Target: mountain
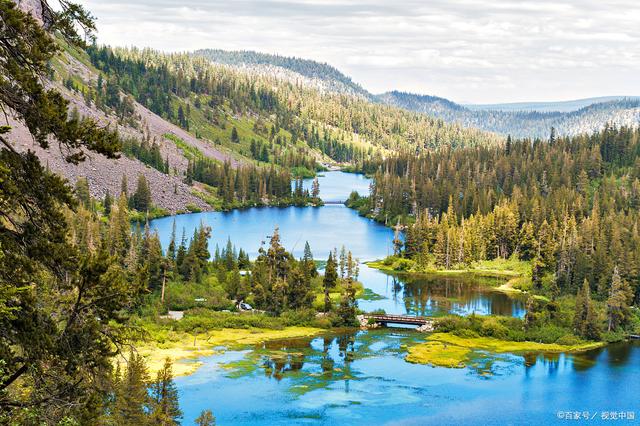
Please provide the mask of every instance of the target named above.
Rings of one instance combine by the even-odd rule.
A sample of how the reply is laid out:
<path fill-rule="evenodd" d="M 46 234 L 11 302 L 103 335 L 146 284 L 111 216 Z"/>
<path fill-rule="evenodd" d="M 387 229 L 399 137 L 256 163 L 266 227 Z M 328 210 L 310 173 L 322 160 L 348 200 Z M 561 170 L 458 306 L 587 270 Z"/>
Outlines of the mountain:
<path fill-rule="evenodd" d="M 497 143 L 501 138 L 492 133 L 448 124 L 438 119 L 371 101 L 367 92 L 334 68 L 310 61 L 246 53 L 221 55 L 229 64 L 250 57 L 254 63 L 265 58 L 276 63 L 267 73 L 254 68 L 223 65 L 193 54 L 166 54 L 148 49 L 130 49 L 89 46 L 85 51 L 75 48 L 58 39 L 62 51 L 52 62 L 48 86 L 59 91 L 69 102 L 72 114 L 92 118 L 101 124 L 117 130 L 124 140 L 122 157 L 114 160 L 95 155 L 78 166 L 69 165 L 55 143 L 45 150 L 36 145 L 22 124 L 12 121 L 11 139 L 20 151 L 33 150 L 51 170 L 64 176 L 73 184 L 86 177 L 91 196 L 101 199 L 108 193 L 118 196 L 124 176 L 132 194 L 141 174 L 149 183 L 154 204 L 169 213 L 246 206 L 250 203 L 277 203 L 285 197 L 292 176 L 312 176 L 324 167 L 334 165 L 357 167 L 378 157 L 404 150 L 415 152 L 444 145 L 459 146 Z"/>
<path fill-rule="evenodd" d="M 625 100 L 626 99 L 638 100 L 640 97 L 634 96 L 605 96 L 598 97 L 556 102 L 521 102 L 509 103 L 487 104 L 464 104 L 464 107 L 473 110 L 519 111 L 555 112 L 569 112 L 576 111 L 580 109 L 594 104 Z"/>
<path fill-rule="evenodd" d="M 379 100 L 387 104 L 437 117 L 449 123 L 456 123 L 466 127 L 473 127 L 515 137 L 543 138 L 548 136 L 552 127 L 561 135 L 574 135 L 582 133 L 591 133 L 601 129 L 608 123 L 618 126 L 626 126 L 637 127 L 640 123 L 640 98 L 615 98 L 611 100 L 604 98 L 602 102 L 597 102 L 581 106 L 591 100 L 574 101 L 562 103 L 564 108 L 581 108 L 564 112 L 556 111 L 542 112 L 535 110 L 516 110 L 516 108 L 540 108 L 545 109 L 559 107 L 558 103 L 537 104 L 533 103 L 509 104 L 486 106 L 463 106 L 443 98 L 393 91 L 378 96 Z"/>
<path fill-rule="evenodd" d="M 324 91 L 361 96 L 371 100 L 372 95 L 336 68 L 325 63 L 294 57 L 288 57 L 251 51 L 228 51 L 216 49 L 205 49 L 195 51 L 192 55 L 204 57 L 214 63 L 226 65 L 273 77 L 303 84 Z"/>
<path fill-rule="evenodd" d="M 393 91 L 379 95 L 372 94 L 335 68 L 327 64 L 305 59 L 260 53 L 251 51 L 227 51 L 215 49 L 193 51 L 194 56 L 205 58 L 213 63 L 226 65 L 251 74 L 270 77 L 317 89 L 325 93 L 333 93 L 357 96 L 375 102 L 421 113 L 466 127 L 472 127 L 505 135 L 510 134 L 515 137 L 548 137 L 552 126 L 559 134 L 572 135 L 599 130 L 608 122 L 617 125 L 637 126 L 640 121 L 640 97 L 611 96 L 558 102 L 521 102 L 517 103 L 461 105 L 444 98 Z"/>

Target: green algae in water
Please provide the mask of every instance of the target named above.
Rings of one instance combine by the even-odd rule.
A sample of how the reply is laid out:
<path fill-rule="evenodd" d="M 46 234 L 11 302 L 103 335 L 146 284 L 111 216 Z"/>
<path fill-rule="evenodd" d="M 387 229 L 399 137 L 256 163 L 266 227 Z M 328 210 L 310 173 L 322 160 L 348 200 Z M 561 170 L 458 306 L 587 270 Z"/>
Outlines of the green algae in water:
<path fill-rule="evenodd" d="M 372 290 L 369 288 L 365 288 L 364 290 L 358 297 L 359 300 L 372 301 L 385 300 L 388 298 L 386 297 L 376 293 Z"/>

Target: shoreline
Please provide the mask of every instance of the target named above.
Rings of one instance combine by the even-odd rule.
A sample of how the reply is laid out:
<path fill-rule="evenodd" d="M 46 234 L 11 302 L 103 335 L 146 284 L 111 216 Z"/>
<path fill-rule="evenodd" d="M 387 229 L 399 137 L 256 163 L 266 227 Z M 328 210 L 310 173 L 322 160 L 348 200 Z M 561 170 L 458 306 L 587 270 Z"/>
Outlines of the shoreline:
<path fill-rule="evenodd" d="M 398 258 L 392 264 L 387 264 L 387 259 L 394 259 L 390 257 L 386 259 L 380 259 L 364 262 L 370 268 L 398 275 L 417 276 L 458 276 L 467 275 L 477 278 L 490 278 L 503 279 L 506 281 L 498 286 L 486 286 L 490 289 L 507 293 L 518 294 L 529 294 L 529 292 L 513 286 L 520 280 L 525 280 L 530 284 L 530 277 L 523 273 L 513 270 L 506 269 L 504 270 L 486 267 L 469 267 L 461 269 L 443 269 L 431 268 L 420 270 L 416 270 L 411 268 L 404 270 L 395 268 L 396 263 L 399 259 L 403 262 L 408 261 L 407 265 L 414 262 L 410 259 Z M 495 261 L 486 261 L 489 263 L 495 263 Z M 533 296 L 536 297 L 544 297 L 542 296 Z"/>
<path fill-rule="evenodd" d="M 554 343 L 549 344 L 529 341 L 511 341 L 485 337 L 473 337 L 465 338 L 449 333 L 432 333 L 426 341 L 407 348 L 406 361 L 411 363 L 429 365 L 433 367 L 460 368 L 465 368 L 473 355 L 478 353 L 487 352 L 491 354 L 501 354 L 508 353 L 516 355 L 522 355 L 528 353 L 564 353 L 568 354 L 584 352 L 606 346 L 608 342 L 587 342 L 574 345 L 562 345 Z"/>
<path fill-rule="evenodd" d="M 274 340 L 313 337 L 328 331 L 324 329 L 310 327 L 292 326 L 281 329 L 245 328 L 241 329 L 224 328 L 213 330 L 203 333 L 192 334 L 184 332 L 180 333 L 170 330 L 166 340 L 160 341 L 139 341 L 134 344 L 135 351 L 145 359 L 149 373 L 153 376 L 163 365 L 167 356 L 172 360 L 174 376 L 185 376 L 195 373 L 203 363 L 198 358 L 219 354 L 238 346 L 247 346 L 259 344 Z"/>

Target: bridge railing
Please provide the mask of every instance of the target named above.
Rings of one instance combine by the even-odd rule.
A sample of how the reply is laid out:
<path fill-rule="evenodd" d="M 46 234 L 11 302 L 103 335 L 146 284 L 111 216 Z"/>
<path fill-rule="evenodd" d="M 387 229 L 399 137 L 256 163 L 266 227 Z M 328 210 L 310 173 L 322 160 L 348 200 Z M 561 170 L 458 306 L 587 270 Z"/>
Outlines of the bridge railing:
<path fill-rule="evenodd" d="M 363 316 L 367 319 L 372 319 L 378 322 L 398 323 L 402 323 L 423 324 L 432 320 L 430 318 L 417 316 L 399 315 L 373 314 L 366 314 Z"/>

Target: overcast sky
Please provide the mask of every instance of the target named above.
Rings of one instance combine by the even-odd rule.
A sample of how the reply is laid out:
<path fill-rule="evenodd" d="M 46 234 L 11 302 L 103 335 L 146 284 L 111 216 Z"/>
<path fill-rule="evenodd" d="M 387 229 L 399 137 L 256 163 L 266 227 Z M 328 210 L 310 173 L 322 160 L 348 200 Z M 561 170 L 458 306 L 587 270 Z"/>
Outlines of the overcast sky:
<path fill-rule="evenodd" d="M 112 45 L 150 47 L 165 51 L 182 51 L 206 48 L 250 50 L 312 59 L 332 64 L 370 91 L 376 93 L 394 89 L 446 97 L 459 102 L 490 103 L 494 102 L 562 100 L 609 95 L 640 95 L 640 1 L 636 0 L 479 0 L 427 0 L 423 1 L 377 0 L 117 0 L 79 0 L 97 17 L 98 42 Z"/>

